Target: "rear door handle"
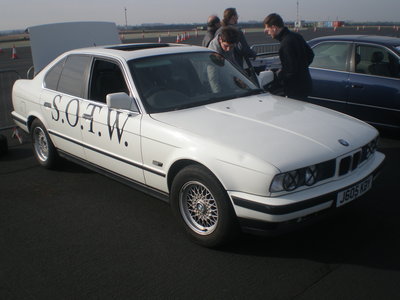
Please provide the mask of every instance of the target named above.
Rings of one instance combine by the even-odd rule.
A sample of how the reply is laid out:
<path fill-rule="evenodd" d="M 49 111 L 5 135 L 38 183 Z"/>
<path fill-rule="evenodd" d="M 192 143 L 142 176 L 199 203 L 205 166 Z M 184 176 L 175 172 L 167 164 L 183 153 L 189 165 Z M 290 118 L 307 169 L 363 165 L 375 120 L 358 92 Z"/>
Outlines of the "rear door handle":
<path fill-rule="evenodd" d="M 355 88 L 360 89 L 365 87 L 363 85 L 353 84 L 350 86 L 353 88 Z"/>

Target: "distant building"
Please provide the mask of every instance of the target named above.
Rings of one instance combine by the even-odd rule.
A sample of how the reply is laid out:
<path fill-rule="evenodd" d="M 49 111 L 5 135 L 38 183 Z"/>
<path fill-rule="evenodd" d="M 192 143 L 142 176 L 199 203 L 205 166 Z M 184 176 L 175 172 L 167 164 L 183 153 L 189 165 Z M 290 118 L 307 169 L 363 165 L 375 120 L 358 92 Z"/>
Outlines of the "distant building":
<path fill-rule="evenodd" d="M 318 22 L 317 23 L 317 27 L 331 28 L 334 27 L 343 27 L 345 23 L 343 22 L 345 21 L 320 21 Z"/>

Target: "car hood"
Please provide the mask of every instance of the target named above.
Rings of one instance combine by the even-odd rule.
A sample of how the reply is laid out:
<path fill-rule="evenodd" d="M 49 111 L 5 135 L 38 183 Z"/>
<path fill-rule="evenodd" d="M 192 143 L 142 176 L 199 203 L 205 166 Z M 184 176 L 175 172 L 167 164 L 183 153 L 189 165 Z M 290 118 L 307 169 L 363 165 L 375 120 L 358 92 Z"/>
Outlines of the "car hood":
<path fill-rule="evenodd" d="M 185 131 L 189 134 L 198 135 L 204 143 L 216 143 L 221 144 L 228 150 L 237 150 L 256 157 L 274 166 L 283 171 L 302 167 L 331 159 L 355 149 L 366 144 L 377 135 L 377 131 L 371 126 L 352 117 L 318 106 L 303 102 L 265 94 L 230 100 L 194 108 L 171 112 L 151 115 L 154 119 Z M 338 140 L 344 140 L 348 142 L 348 146 L 342 145 Z"/>

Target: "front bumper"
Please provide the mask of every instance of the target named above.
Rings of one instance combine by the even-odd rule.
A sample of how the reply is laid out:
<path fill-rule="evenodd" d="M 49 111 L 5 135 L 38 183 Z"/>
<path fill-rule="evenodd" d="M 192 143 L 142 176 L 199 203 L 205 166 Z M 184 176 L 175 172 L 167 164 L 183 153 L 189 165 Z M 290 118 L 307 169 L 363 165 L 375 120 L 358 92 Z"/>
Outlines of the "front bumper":
<path fill-rule="evenodd" d="M 337 210 L 336 203 L 338 193 L 351 187 L 371 176 L 374 180 L 379 174 L 385 157 L 381 152 L 376 152 L 374 156 L 368 163 L 358 170 L 350 175 L 318 186 L 309 188 L 305 190 L 278 197 L 263 197 L 237 192 L 228 192 L 231 199 L 242 230 L 246 232 L 274 234 L 289 230 L 294 226 L 298 226 L 302 223 L 309 223 L 310 219 L 318 219 L 317 216 L 321 216 L 330 211 Z"/>

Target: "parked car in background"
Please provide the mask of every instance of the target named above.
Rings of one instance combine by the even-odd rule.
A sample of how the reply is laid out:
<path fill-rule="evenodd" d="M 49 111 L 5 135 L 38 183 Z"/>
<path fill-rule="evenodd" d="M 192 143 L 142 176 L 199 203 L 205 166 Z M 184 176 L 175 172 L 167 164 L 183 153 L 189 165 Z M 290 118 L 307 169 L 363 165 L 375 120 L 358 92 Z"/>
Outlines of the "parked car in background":
<path fill-rule="evenodd" d="M 356 117 L 381 128 L 391 128 L 400 129 L 400 38 L 381 36 L 351 35 L 338 35 L 321 37 L 308 41 L 315 54 L 314 60 L 310 67 L 313 84 L 313 91 L 309 98 L 310 102 L 337 110 Z"/>

